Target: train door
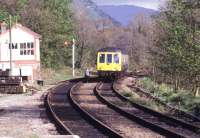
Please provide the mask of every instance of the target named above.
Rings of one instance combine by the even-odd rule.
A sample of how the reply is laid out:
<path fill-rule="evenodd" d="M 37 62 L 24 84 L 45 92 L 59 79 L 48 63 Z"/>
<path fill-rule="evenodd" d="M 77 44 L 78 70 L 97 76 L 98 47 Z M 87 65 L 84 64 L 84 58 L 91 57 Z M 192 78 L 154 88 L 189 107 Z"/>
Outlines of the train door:
<path fill-rule="evenodd" d="M 105 53 L 98 53 L 97 64 L 97 70 L 104 70 L 103 67 L 104 69 L 104 65 L 105 63 L 106 57 Z"/>
<path fill-rule="evenodd" d="M 105 64 L 102 65 L 104 66 L 102 66 L 104 71 L 112 71 L 113 61 L 113 53 L 109 52 L 106 52 L 105 55 Z"/>

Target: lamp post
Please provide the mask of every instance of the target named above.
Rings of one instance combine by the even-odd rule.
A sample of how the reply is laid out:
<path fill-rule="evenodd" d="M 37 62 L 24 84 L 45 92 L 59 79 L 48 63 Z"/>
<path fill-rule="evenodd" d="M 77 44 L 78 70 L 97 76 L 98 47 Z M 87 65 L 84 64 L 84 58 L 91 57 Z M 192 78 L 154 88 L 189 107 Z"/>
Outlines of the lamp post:
<path fill-rule="evenodd" d="M 12 76 L 12 40 L 11 27 L 11 15 L 9 15 L 9 41 L 10 55 L 10 76 Z"/>
<path fill-rule="evenodd" d="M 72 42 L 73 42 L 72 47 L 72 74 L 74 78 L 75 76 L 75 39 L 73 39 Z"/>
<path fill-rule="evenodd" d="M 76 44 L 75 39 L 74 40 L 73 38 L 72 43 L 68 42 L 69 41 L 65 41 L 64 44 L 66 46 L 71 46 L 71 44 L 72 44 L 72 76 L 75 77 L 75 42 Z"/>

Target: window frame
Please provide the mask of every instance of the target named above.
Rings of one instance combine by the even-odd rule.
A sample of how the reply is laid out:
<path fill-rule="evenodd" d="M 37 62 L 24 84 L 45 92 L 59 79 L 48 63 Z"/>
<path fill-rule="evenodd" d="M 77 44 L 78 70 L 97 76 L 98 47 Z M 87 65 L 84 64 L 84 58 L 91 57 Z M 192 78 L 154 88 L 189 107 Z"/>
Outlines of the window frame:
<path fill-rule="evenodd" d="M 18 43 L 12 43 L 12 47 L 13 51 L 14 49 L 18 49 Z M 9 49 L 11 49 L 11 44 L 9 42 Z"/>
<path fill-rule="evenodd" d="M 106 55 L 107 59 L 106 57 L 106 62 L 107 64 L 111 64 L 113 61 L 113 54 L 109 53 L 107 54 Z"/>
<path fill-rule="evenodd" d="M 32 42 L 27 42 L 25 43 L 20 43 L 20 55 L 30 56 L 34 56 L 35 52 L 33 51 L 35 51 L 34 47 L 34 43 Z"/>
<path fill-rule="evenodd" d="M 99 63 L 103 64 L 104 62 L 105 64 L 106 58 L 106 54 L 100 53 L 99 56 Z M 102 58 L 103 55 L 103 60 Z"/>
<path fill-rule="evenodd" d="M 115 64 L 119 64 L 120 62 L 120 57 L 118 53 L 113 55 L 114 62 Z M 117 61 L 116 59 L 117 56 Z"/>

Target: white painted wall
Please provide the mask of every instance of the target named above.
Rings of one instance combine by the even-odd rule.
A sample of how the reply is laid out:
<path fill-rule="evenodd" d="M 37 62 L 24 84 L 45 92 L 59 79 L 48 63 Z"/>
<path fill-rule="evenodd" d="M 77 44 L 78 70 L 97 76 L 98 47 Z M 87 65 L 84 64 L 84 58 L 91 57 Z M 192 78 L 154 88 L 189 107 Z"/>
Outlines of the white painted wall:
<path fill-rule="evenodd" d="M 20 75 L 20 69 L 21 67 L 23 77 L 24 76 L 32 76 L 33 79 L 33 69 L 39 66 L 40 64 L 40 42 L 39 38 L 36 38 L 35 35 L 32 34 L 20 28 L 20 26 L 16 26 L 14 27 L 13 27 L 11 32 L 12 34 L 12 43 L 17 43 L 17 49 L 12 49 L 12 61 L 14 61 L 12 65 L 13 69 L 12 75 L 16 76 Z M 1 69 L 5 70 L 10 68 L 10 62 L 9 64 L 10 58 L 9 39 L 9 32 L 7 31 L 6 33 L 0 34 L 0 69 Z M 20 49 L 21 51 L 20 44 L 21 43 L 27 43 L 27 42 L 31 43 L 31 41 L 34 45 L 34 55 L 20 55 Z"/>
<path fill-rule="evenodd" d="M 12 49 L 12 59 L 15 60 L 35 60 L 35 54 L 39 58 L 37 59 L 39 62 L 40 57 L 39 52 L 39 39 L 35 39 L 34 36 L 24 31 L 17 27 L 16 29 L 15 26 L 12 30 L 12 43 L 17 43 L 18 45 L 18 49 Z M 9 61 L 10 59 L 9 41 L 9 34 L 7 31 L 7 33 L 0 36 L 0 41 L 1 49 L 0 60 L 3 61 Z M 20 55 L 20 43 L 24 43 L 25 42 L 30 42 L 34 43 L 34 47 L 35 46 L 37 50 L 35 51 L 38 52 L 33 55 Z"/>

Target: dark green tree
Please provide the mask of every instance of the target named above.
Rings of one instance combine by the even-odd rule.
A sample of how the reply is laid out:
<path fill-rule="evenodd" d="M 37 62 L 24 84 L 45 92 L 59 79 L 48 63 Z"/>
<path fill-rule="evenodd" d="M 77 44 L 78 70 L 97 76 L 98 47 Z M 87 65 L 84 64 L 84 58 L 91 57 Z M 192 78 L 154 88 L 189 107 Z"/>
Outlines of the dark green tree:
<path fill-rule="evenodd" d="M 69 48 L 64 47 L 64 42 L 72 40 L 73 34 L 73 28 L 71 18 L 72 15 L 70 7 L 71 0 L 11 0 L 7 1 L 3 0 L 0 0 L 0 20 L 7 20 L 10 13 L 13 17 L 13 22 L 19 22 L 33 30 L 41 35 L 41 55 L 42 65 L 45 67 L 57 68 L 63 66 L 70 65 L 71 57 L 71 52 L 69 52 Z"/>

